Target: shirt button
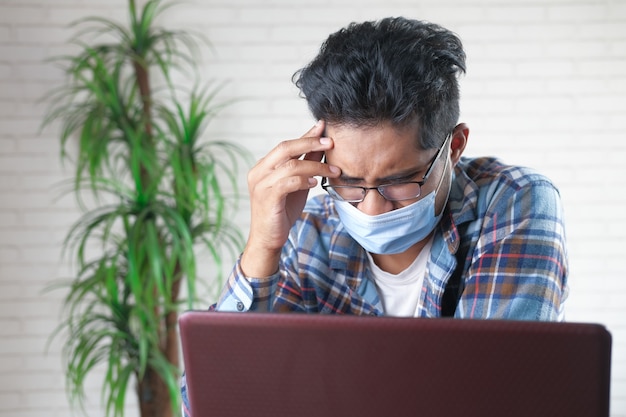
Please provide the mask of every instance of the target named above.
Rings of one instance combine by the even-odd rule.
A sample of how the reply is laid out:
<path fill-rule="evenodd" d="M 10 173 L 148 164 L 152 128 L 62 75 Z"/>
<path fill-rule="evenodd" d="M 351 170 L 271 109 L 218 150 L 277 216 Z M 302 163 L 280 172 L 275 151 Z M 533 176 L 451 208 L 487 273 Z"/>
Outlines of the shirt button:
<path fill-rule="evenodd" d="M 236 307 L 238 311 L 242 311 L 244 310 L 244 306 L 243 302 L 239 301 L 238 300 Z"/>

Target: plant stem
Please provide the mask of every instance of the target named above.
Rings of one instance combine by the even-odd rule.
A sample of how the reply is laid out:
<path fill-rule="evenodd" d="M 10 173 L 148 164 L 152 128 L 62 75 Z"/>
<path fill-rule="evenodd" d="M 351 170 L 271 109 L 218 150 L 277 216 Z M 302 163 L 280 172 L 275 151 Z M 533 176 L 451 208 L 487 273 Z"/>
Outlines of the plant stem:
<path fill-rule="evenodd" d="M 153 367 L 148 366 L 142 379 L 138 379 L 138 396 L 140 403 L 141 417 L 172 417 L 171 400 L 164 380 Z M 140 91 L 146 146 L 142 148 L 153 151 L 153 136 L 150 82 L 148 68 L 136 58 L 133 63 L 137 85 Z M 169 322 L 178 320 L 176 311 L 169 311 L 164 318 L 165 323 L 157 326 L 157 341 L 165 340 L 165 346 L 161 345 L 159 348 L 169 362 L 178 367 L 178 349 L 170 347 L 171 332 Z M 151 175 L 144 163 L 140 162 L 140 176 L 142 190 L 137 190 L 139 194 L 144 193 L 147 188 L 151 188 Z M 154 317 L 162 317 L 162 312 L 159 303 L 155 303 L 154 312 Z M 171 302 L 175 302 L 178 296 L 178 290 L 175 296 L 173 293 Z M 159 297 L 158 290 L 154 289 L 152 297 Z M 173 337 L 175 342 L 177 337 L 176 333 Z M 169 352 L 173 350 L 174 356 Z M 174 326 L 173 331 L 177 331 Z"/>
<path fill-rule="evenodd" d="M 136 78 L 142 102 L 142 108 L 145 126 L 145 130 L 149 141 L 151 141 L 153 135 L 151 109 L 151 93 L 148 70 L 142 63 L 135 59 L 133 63 Z"/>

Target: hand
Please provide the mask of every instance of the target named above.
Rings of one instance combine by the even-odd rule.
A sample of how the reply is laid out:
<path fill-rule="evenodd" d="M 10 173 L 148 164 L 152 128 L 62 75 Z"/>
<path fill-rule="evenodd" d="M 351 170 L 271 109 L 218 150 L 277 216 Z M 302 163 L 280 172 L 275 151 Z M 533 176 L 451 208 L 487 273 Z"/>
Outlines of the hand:
<path fill-rule="evenodd" d="M 251 208 L 251 224 L 249 237 L 241 261 L 241 266 L 246 276 L 258 278 L 268 277 L 277 271 L 281 250 L 288 237 L 289 231 L 303 211 L 310 189 L 318 185 L 315 176 L 338 177 L 341 169 L 321 162 L 324 152 L 332 148 L 333 144 L 332 139 L 320 137 L 324 131 L 324 122 L 320 121 L 299 139 L 285 141 L 279 144 L 255 165 L 248 174 L 248 184 Z"/>

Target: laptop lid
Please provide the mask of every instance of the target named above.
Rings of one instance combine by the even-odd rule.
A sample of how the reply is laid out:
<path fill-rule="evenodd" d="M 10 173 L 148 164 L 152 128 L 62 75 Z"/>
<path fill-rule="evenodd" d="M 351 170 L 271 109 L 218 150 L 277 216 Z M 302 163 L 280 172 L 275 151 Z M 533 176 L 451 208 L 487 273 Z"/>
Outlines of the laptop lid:
<path fill-rule="evenodd" d="M 460 416 L 501 417 L 532 416 L 609 417 L 611 336 L 603 326 L 594 324 L 482 320 L 428 319 L 321 315 L 253 313 L 186 312 L 179 319 L 191 411 L 194 417 L 314 417 Z"/>

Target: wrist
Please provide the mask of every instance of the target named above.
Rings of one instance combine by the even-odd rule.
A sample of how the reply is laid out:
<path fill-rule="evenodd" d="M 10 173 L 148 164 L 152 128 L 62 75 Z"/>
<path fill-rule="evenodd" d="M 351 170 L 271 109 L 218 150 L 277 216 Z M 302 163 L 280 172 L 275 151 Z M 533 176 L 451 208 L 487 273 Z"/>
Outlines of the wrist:
<path fill-rule="evenodd" d="M 256 248 L 247 244 L 241 256 L 240 265 L 241 269 L 245 276 L 249 278 L 255 278 L 259 279 L 268 278 L 275 274 L 278 270 L 281 250 L 275 250 L 264 248 Z"/>

